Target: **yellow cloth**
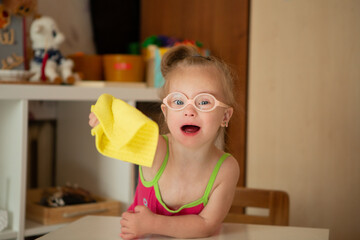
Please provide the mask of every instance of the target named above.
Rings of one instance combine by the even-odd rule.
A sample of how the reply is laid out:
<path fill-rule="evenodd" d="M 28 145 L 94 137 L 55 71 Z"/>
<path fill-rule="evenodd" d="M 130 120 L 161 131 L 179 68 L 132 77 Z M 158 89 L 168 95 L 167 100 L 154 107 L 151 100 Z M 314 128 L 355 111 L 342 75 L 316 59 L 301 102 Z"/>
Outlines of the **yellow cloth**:
<path fill-rule="evenodd" d="M 98 99 L 96 104 L 91 106 L 91 110 L 96 116 L 100 123 L 91 130 L 91 134 L 96 136 L 95 141 L 97 150 L 103 155 L 121 160 L 148 167 L 151 167 L 153 162 L 157 146 L 159 133 L 158 125 L 138 110 L 123 101 L 108 94 L 102 94 Z"/>

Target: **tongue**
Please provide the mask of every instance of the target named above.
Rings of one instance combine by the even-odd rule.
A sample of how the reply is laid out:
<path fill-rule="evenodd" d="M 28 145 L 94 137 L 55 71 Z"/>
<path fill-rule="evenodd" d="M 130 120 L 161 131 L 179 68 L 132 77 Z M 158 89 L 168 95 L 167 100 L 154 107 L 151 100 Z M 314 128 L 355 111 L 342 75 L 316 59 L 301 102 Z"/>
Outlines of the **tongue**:
<path fill-rule="evenodd" d="M 197 126 L 196 126 L 189 125 L 185 126 L 182 128 L 184 132 L 189 133 L 194 133 L 198 131 L 199 129 L 199 127 Z"/>

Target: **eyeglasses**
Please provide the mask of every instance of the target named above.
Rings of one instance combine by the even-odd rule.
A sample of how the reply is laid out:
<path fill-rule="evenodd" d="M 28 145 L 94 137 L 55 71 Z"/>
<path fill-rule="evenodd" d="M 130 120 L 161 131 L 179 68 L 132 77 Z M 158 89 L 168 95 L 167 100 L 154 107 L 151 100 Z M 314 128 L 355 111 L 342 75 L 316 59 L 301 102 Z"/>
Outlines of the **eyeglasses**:
<path fill-rule="evenodd" d="M 213 110 L 218 106 L 227 108 L 231 107 L 217 100 L 213 95 L 206 93 L 202 93 L 197 95 L 192 99 L 187 98 L 183 93 L 177 92 L 173 92 L 168 95 L 163 99 L 163 103 L 169 108 L 176 111 L 184 109 L 188 104 L 192 104 L 196 109 L 202 112 L 209 112 Z"/>

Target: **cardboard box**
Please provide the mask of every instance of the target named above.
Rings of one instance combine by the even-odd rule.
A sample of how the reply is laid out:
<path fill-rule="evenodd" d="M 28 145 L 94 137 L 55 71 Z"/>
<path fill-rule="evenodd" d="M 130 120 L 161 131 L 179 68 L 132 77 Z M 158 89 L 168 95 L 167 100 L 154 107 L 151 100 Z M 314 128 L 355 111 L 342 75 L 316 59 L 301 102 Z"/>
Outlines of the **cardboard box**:
<path fill-rule="evenodd" d="M 97 202 L 96 203 L 78 204 L 69 206 L 59 207 L 48 207 L 40 205 L 39 203 L 44 189 L 30 189 L 27 191 L 26 212 L 26 218 L 40 223 L 44 225 L 58 224 L 60 223 L 71 222 L 80 218 L 87 215 L 117 216 L 120 216 L 121 212 L 121 203 L 117 201 L 109 199 L 94 196 Z"/>

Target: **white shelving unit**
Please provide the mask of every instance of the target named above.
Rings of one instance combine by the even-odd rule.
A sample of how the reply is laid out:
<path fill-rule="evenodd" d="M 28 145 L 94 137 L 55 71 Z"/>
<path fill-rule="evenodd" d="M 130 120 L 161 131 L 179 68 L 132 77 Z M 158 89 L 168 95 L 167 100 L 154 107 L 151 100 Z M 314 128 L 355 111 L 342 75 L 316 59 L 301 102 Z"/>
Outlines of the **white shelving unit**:
<path fill-rule="evenodd" d="M 76 183 L 85 188 L 90 189 L 96 194 L 112 198 L 123 202 L 125 206 L 132 201 L 134 184 L 133 165 L 117 160 L 104 157 L 96 151 L 93 137 L 91 136 L 88 124 L 88 116 L 91 106 L 101 94 L 107 93 L 124 100 L 133 106 L 138 101 L 159 101 L 157 89 L 142 87 L 138 85 L 132 86 L 128 84 L 105 87 L 69 86 L 36 85 L 0 84 L 0 209 L 8 210 L 9 218 L 9 225 L 7 229 L 0 232 L 0 239 L 14 239 L 21 240 L 25 237 L 45 233 L 53 230 L 63 225 L 49 226 L 44 226 L 26 220 L 25 205 L 26 191 L 28 121 L 29 101 L 51 101 L 56 103 L 57 126 L 56 149 L 56 184 L 61 185 L 67 182 Z"/>

